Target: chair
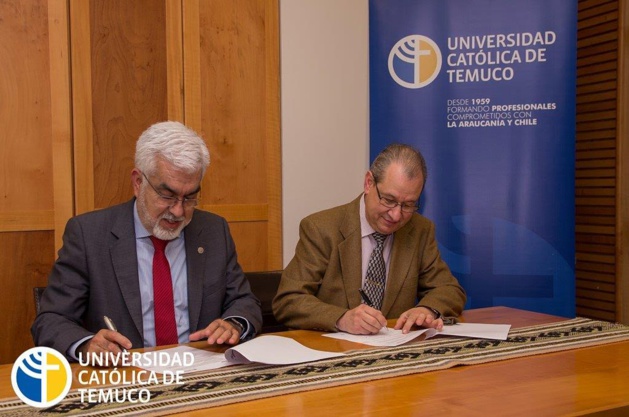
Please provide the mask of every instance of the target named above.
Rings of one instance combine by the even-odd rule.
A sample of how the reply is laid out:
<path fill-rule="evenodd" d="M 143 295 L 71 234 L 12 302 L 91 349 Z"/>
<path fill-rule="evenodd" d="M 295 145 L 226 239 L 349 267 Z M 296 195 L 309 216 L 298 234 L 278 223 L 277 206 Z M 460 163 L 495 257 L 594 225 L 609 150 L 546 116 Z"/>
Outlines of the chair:
<path fill-rule="evenodd" d="M 263 324 L 260 333 L 266 333 L 284 331 L 289 329 L 277 321 L 272 310 L 272 301 L 277 292 L 282 272 L 281 270 L 279 271 L 249 272 L 245 273 L 251 287 L 253 294 L 260 300 L 263 319 Z"/>
<path fill-rule="evenodd" d="M 36 314 L 39 314 L 40 310 L 40 300 L 46 287 L 34 287 L 33 290 L 34 303 L 36 312 Z"/>

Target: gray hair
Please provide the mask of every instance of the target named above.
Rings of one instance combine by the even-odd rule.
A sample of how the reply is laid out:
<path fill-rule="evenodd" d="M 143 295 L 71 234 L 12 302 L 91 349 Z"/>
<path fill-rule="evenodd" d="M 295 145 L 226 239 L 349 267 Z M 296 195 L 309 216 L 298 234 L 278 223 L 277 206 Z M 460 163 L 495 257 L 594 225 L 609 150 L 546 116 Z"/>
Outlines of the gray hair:
<path fill-rule="evenodd" d="M 417 149 L 405 144 L 394 143 L 388 146 L 378 154 L 371 165 L 370 170 L 377 181 L 382 181 L 386 170 L 392 163 L 397 163 L 401 164 L 408 179 L 412 179 L 417 178 L 421 173 L 425 185 L 427 177 L 427 167 L 423 156 Z"/>
<path fill-rule="evenodd" d="M 135 167 L 147 175 L 152 175 L 155 171 L 158 157 L 162 158 L 179 170 L 189 173 L 200 171 L 203 177 L 210 162 L 210 157 L 208 149 L 204 141 L 196 132 L 179 122 L 171 121 L 166 121 L 152 125 L 141 134 L 136 144 Z"/>

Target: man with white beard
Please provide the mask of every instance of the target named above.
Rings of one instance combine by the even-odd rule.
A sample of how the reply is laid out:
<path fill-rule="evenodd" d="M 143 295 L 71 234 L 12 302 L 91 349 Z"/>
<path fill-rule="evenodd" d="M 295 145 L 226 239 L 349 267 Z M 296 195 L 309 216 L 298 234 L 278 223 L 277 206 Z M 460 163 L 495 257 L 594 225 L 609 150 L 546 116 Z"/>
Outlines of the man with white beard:
<path fill-rule="evenodd" d="M 126 349 L 175 344 L 206 339 L 208 344 L 234 344 L 252 337 L 259 331 L 262 321 L 260 303 L 253 294 L 238 262 L 234 244 L 226 220 L 212 213 L 194 209 L 198 204 L 202 179 L 209 164 L 209 152 L 205 143 L 195 132 L 178 122 L 162 122 L 149 127 L 140 137 L 136 145 L 135 164 L 131 176 L 135 198 L 126 203 L 77 216 L 68 221 L 59 253 L 40 303 L 41 308 L 31 329 L 35 345 L 53 347 L 72 360 L 77 360 L 79 354 L 117 354 Z"/>

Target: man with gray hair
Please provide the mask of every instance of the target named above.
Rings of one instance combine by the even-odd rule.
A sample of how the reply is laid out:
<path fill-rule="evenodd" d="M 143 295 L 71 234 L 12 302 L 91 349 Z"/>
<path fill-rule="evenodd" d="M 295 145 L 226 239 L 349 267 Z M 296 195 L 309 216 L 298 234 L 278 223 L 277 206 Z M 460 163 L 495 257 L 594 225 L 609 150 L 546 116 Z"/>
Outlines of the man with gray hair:
<path fill-rule="evenodd" d="M 206 144 L 194 131 L 177 122 L 162 122 L 150 126 L 137 141 L 134 167 L 131 176 L 135 198 L 126 203 L 74 217 L 68 221 L 59 253 L 40 303 L 41 308 L 31 329 L 35 344 L 52 347 L 75 361 L 82 354 L 118 353 L 123 349 L 175 344 L 206 339 L 208 344 L 234 344 L 252 337 L 260 330 L 262 320 L 260 304 L 253 294 L 238 262 L 234 244 L 226 220 L 212 213 L 194 209 L 198 203 L 202 179 L 209 164 L 210 157 Z"/>
<path fill-rule="evenodd" d="M 394 144 L 384 149 L 375 159 L 364 179 L 364 192 L 351 203 L 307 216 L 300 224 L 300 238 L 293 258 L 283 272 L 277 294 L 273 301 L 275 317 L 289 327 L 330 331 L 342 331 L 355 334 L 374 334 L 387 325 L 387 319 L 397 319 L 395 328 L 408 332 L 413 325 L 442 329 L 444 316 L 455 316 L 461 313 L 466 299 L 465 292 L 440 256 L 436 241 L 434 223 L 417 213 L 419 200 L 427 175 L 426 164 L 420 152 L 408 145 Z"/>

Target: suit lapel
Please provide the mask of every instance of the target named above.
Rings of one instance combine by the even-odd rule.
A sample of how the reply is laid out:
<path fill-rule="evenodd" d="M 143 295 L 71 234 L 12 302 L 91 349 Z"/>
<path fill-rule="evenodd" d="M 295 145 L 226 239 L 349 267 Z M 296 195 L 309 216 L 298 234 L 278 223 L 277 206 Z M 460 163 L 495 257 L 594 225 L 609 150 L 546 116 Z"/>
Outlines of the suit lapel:
<path fill-rule="evenodd" d="M 203 226 L 201 221 L 195 221 L 196 216 L 194 214 L 191 221 L 185 228 L 185 245 L 187 269 L 188 303 L 190 331 L 194 332 L 197 328 L 201 311 L 204 279 L 199 279 L 205 275 L 205 264 L 207 256 L 203 254 L 208 252 L 207 242 L 202 239 Z"/>
<path fill-rule="evenodd" d="M 362 284 L 362 271 L 361 256 L 362 252 L 360 218 L 359 211 L 361 195 L 347 206 L 347 211 L 345 216 L 345 220 L 339 230 L 345 240 L 339 244 L 339 252 L 341 267 L 341 275 L 343 279 L 348 306 L 355 306 L 360 304 L 361 300 L 359 290 Z"/>
<path fill-rule="evenodd" d="M 412 257 L 415 252 L 413 245 L 417 244 L 417 239 L 412 238 L 416 231 L 410 220 L 406 225 L 394 234 L 394 240 L 391 254 L 385 294 L 381 310 L 383 315 L 387 316 L 400 292 L 404 282 L 408 277 L 407 275 L 412 261 Z"/>
<path fill-rule="evenodd" d="M 143 329 L 143 325 L 141 305 L 141 299 L 138 275 L 136 242 L 133 215 L 134 200 L 132 200 L 123 206 L 116 218 L 112 227 L 111 232 L 117 238 L 110 247 L 110 254 L 115 275 L 125 303 L 134 324 L 137 329 L 142 341 Z"/>

